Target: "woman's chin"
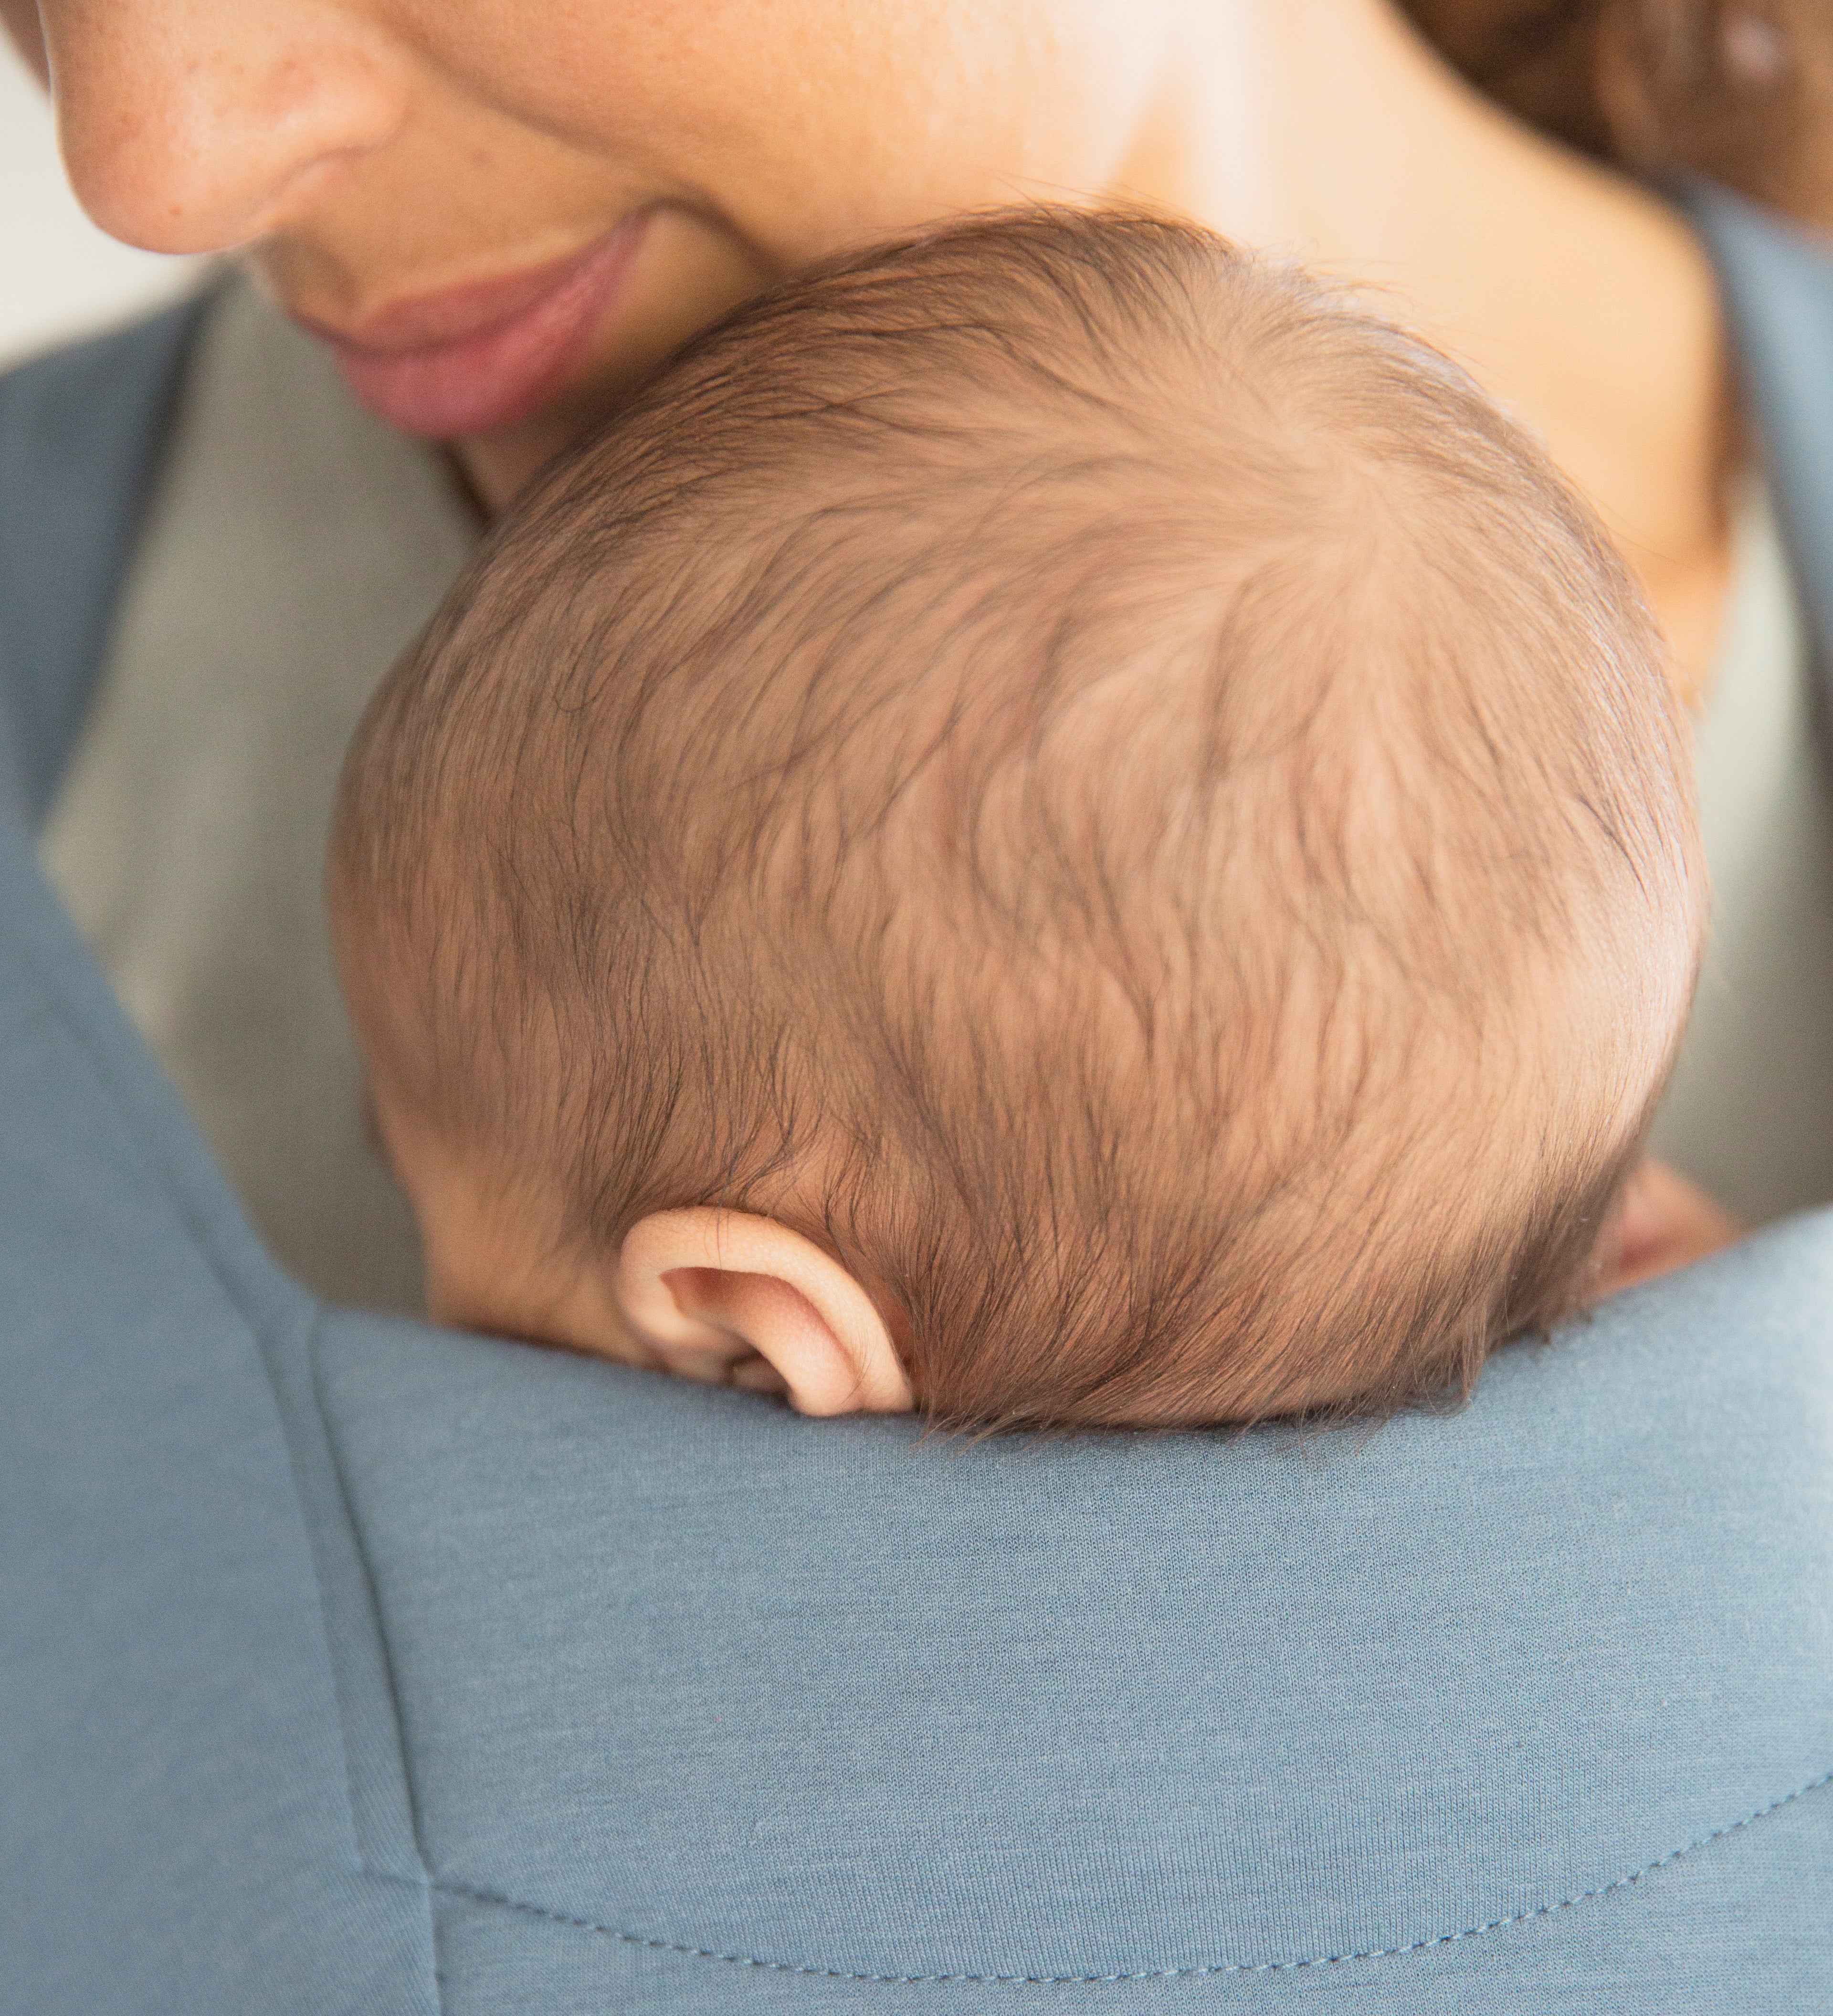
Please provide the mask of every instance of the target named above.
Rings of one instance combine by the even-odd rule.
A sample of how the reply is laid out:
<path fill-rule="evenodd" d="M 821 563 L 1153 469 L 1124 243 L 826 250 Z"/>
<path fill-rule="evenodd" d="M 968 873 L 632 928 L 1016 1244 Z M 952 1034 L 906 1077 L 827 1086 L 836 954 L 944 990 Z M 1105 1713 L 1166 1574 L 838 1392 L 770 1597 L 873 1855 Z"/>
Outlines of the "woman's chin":
<path fill-rule="evenodd" d="M 552 461 L 588 430 L 588 423 L 569 420 L 553 412 L 542 412 L 518 424 L 488 434 L 452 438 L 447 442 L 477 500 L 486 513 L 492 514 L 506 507 Z"/>

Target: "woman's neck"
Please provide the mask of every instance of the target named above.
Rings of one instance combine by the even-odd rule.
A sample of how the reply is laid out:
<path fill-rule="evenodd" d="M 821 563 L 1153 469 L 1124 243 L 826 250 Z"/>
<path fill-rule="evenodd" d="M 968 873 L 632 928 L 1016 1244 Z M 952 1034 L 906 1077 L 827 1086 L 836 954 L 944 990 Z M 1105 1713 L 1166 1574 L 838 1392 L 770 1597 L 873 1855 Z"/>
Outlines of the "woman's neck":
<path fill-rule="evenodd" d="M 1697 241 L 1669 210 L 1642 190 L 1529 131 L 1462 83 L 1384 0 L 1197 0 L 1154 117 L 1119 179 L 1122 188 L 1189 210 L 1232 237 L 1287 250 L 1376 292 L 1397 315 L 1460 356 L 1496 398 L 1537 434 L 1594 503 L 1640 573 L 1693 686 L 1710 666 L 1728 570 L 1729 535 L 1723 499 L 1728 419 L 1723 340 L 1712 273 Z"/>

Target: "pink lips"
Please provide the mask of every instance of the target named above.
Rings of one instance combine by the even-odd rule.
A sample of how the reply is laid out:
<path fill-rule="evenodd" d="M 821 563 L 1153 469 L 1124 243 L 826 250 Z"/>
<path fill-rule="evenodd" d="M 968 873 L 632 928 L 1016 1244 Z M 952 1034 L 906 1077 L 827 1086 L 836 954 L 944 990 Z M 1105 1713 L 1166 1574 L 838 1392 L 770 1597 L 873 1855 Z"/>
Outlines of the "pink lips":
<path fill-rule="evenodd" d="M 330 344 L 348 384 L 366 405 L 400 431 L 441 439 L 484 434 L 513 423 L 538 409 L 560 384 L 614 303 L 645 231 L 647 214 L 638 214 L 583 251 L 542 267 L 398 304 L 370 318 L 355 332 L 301 319 Z"/>

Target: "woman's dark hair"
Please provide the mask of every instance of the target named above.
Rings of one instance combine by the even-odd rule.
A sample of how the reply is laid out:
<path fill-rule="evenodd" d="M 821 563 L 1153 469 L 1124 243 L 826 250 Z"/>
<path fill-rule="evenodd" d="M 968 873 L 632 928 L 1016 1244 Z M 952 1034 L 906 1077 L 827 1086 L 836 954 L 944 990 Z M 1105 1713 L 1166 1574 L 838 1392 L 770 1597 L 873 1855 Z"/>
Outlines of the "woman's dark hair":
<path fill-rule="evenodd" d="M 1699 172 L 1811 222 L 1833 224 L 1833 0 L 1401 0 L 1404 10 L 1449 61 L 1485 92 L 1529 121 L 1588 153 L 1643 173 Z"/>

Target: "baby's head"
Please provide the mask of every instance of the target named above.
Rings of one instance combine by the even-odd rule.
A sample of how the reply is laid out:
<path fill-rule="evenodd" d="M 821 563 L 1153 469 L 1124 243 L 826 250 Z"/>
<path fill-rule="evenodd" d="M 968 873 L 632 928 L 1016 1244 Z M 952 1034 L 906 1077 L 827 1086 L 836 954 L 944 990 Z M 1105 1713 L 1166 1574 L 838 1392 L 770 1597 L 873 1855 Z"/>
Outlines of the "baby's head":
<path fill-rule="evenodd" d="M 346 770 L 331 869 L 339 946 L 386 1136 L 422 1219 L 437 1312 L 456 1320 L 787 1392 L 809 1412 L 913 1405 L 952 1425 L 1192 1424 L 1387 1407 L 1468 1384 L 1490 1347 L 1572 1308 L 1679 1036 L 1693 983 L 1702 906 L 1685 731 L 1649 621 L 1618 560 L 1543 458 L 1439 355 L 1292 273 L 1173 222 L 1039 210 L 986 218 L 858 257 L 784 287 L 706 336 L 502 521 L 427 636 L 377 696 Z"/>

